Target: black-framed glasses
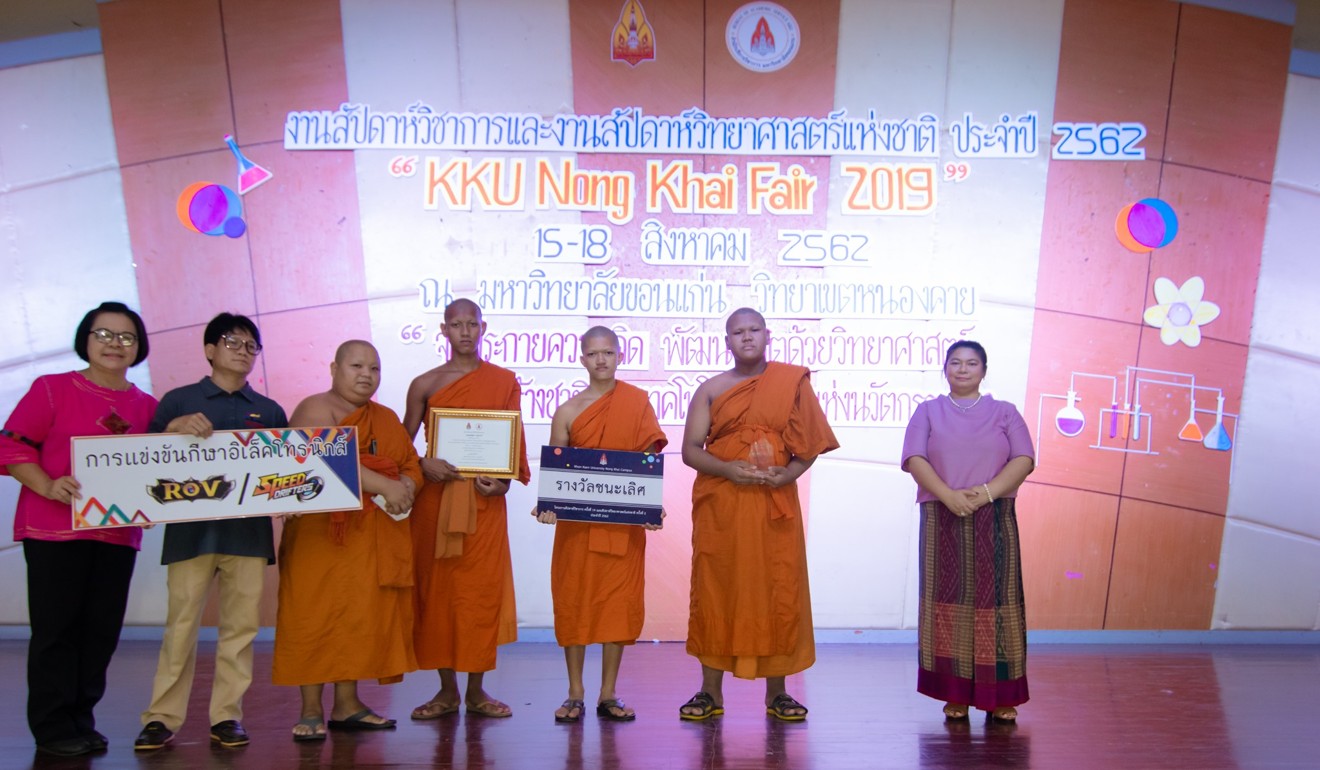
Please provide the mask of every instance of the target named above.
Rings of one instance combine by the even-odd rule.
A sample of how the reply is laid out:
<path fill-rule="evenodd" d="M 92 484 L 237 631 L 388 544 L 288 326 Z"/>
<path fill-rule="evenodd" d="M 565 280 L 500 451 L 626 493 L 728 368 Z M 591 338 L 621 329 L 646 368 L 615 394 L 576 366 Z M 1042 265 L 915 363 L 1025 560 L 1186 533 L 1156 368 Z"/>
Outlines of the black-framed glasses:
<path fill-rule="evenodd" d="M 137 344 L 138 338 L 136 334 L 128 332 L 116 332 L 103 328 L 91 330 L 90 334 L 99 342 L 108 346 L 113 341 L 117 341 L 124 348 L 132 347 Z"/>
<path fill-rule="evenodd" d="M 237 351 L 242 349 L 246 349 L 248 353 L 255 356 L 261 353 L 263 349 L 261 345 L 251 340 L 244 340 L 231 335 L 222 335 L 221 339 L 226 349 Z"/>

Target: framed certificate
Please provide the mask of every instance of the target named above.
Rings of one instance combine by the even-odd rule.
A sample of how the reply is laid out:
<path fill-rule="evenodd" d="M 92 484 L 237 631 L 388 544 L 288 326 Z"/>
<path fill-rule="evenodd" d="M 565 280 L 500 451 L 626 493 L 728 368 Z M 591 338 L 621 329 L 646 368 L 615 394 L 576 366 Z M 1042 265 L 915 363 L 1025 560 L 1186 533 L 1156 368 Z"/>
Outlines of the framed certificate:
<path fill-rule="evenodd" d="M 508 479 L 518 477 L 518 454 L 521 431 L 521 414 L 517 411 L 432 408 L 428 415 L 428 457 L 444 459 L 466 475 Z"/>

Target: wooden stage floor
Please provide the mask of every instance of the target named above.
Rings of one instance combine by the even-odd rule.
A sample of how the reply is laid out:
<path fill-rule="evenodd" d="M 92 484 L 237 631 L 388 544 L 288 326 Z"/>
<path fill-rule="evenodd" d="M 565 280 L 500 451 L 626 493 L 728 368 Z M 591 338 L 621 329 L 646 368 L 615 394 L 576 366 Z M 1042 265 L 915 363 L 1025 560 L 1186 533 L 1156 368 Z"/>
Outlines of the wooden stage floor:
<path fill-rule="evenodd" d="M 551 644 L 523 643 L 501 648 L 499 669 L 487 676 L 488 692 L 512 705 L 514 717 L 501 720 L 455 715 L 431 722 L 410 722 L 409 710 L 435 693 L 435 673 L 417 672 L 395 686 L 363 685 L 363 698 L 379 712 L 401 720 L 397 731 L 334 733 L 322 744 L 293 743 L 288 732 L 298 715 L 297 690 L 269 685 L 271 642 L 258 642 L 257 679 L 244 704 L 251 745 L 234 751 L 210 747 L 206 717 L 213 644 L 202 644 L 188 721 L 167 749 L 135 754 L 132 747 L 149 694 L 159 644 L 147 641 L 123 641 L 112 665 L 108 694 L 97 710 L 98 728 L 110 739 L 109 751 L 88 757 L 61 760 L 35 754 L 24 716 L 26 641 L 0 641 L 0 674 L 10 695 L 0 700 L 0 768 L 149 768 L 153 770 L 219 768 L 376 768 L 629 769 L 765 768 L 839 770 L 850 768 L 1208 768 L 1320 768 L 1320 723 L 1315 705 L 1320 688 L 1320 646 L 1034 645 L 1028 654 L 1032 697 L 1015 725 L 990 724 L 975 710 L 970 722 L 945 724 L 938 704 L 915 693 L 915 647 L 908 644 L 822 644 L 815 667 L 790 679 L 790 691 L 812 709 L 806 723 L 781 724 L 764 715 L 762 682 L 727 681 L 726 715 L 704 723 L 680 722 L 676 710 L 698 687 L 700 670 L 679 644 L 640 644 L 625 654 L 619 694 L 639 712 L 635 723 L 600 723 L 590 708 L 578 726 L 555 725 L 551 714 L 565 695 L 561 649 Z M 599 681 L 598 647 L 588 654 L 588 704 Z"/>

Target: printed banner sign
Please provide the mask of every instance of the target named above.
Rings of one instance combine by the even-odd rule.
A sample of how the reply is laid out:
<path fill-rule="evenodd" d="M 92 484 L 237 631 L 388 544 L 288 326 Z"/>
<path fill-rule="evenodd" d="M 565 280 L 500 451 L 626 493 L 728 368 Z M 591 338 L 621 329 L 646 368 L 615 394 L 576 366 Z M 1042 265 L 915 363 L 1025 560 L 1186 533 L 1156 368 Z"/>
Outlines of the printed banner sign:
<path fill-rule="evenodd" d="M 204 441 L 184 434 L 147 434 L 116 436 L 77 437 L 72 440 L 73 474 L 81 486 L 81 495 L 72 505 L 73 529 L 83 529 L 352 509 L 360 508 L 360 477 L 356 429 L 350 427 L 217 431 Z"/>
<path fill-rule="evenodd" d="M 558 519 L 599 523 L 644 525 L 662 523 L 663 455 L 638 452 L 549 446 L 542 447 L 540 479 L 538 490 L 538 510 L 553 512 Z"/>

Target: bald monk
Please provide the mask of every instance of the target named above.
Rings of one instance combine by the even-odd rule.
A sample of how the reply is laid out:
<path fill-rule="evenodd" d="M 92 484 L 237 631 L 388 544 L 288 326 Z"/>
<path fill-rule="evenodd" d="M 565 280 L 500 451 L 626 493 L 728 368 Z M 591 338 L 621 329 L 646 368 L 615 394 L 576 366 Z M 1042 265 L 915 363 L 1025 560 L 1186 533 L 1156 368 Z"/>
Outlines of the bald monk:
<path fill-rule="evenodd" d="M 568 697 L 554 714 L 556 723 L 577 723 L 584 708 L 583 672 L 586 644 L 601 643 L 602 679 L 595 712 L 601 719 L 632 722 L 636 713 L 616 696 L 615 689 L 624 646 L 633 644 L 640 634 L 644 618 L 644 581 L 645 529 L 660 529 L 654 525 L 635 526 L 564 521 L 556 525 L 551 571 L 556 640 L 564 649 L 569 682 Z M 619 345 L 617 334 L 604 326 L 595 326 L 582 335 L 580 361 L 589 374 L 589 386 L 559 407 L 552 418 L 550 445 L 567 446 L 658 453 L 667 443 L 645 391 L 615 379 Z M 531 511 L 542 523 L 557 524 L 554 512 Z"/>
<path fill-rule="evenodd" d="M 839 446 L 811 387 L 808 369 L 765 360 L 769 334 L 763 317 L 753 309 L 736 309 L 726 322 L 726 343 L 735 367 L 704 382 L 694 394 L 689 408 L 682 447 L 683 461 L 698 472 L 693 489 L 693 555 L 688 650 L 702 665 L 702 689 L 679 709 L 682 720 L 703 720 L 723 713 L 722 675 L 727 671 L 742 679 L 766 678 L 766 713 L 784 721 L 802 721 L 808 710 L 785 691 L 785 676 L 807 669 L 815 660 L 803 523 L 796 482 L 820 454 Z"/>
<path fill-rule="evenodd" d="M 437 669 L 441 685 L 437 695 L 411 712 L 413 720 L 435 719 L 465 708 L 468 714 L 498 718 L 512 716 L 509 706 L 484 692 L 484 673 L 496 667 L 496 646 L 516 641 L 516 618 L 505 500 L 511 481 L 481 476 L 465 478 L 444 458 L 422 458 L 422 467 L 426 481 L 415 502 L 412 519 L 418 619 L 414 641 L 420 667 Z M 450 345 L 451 355 L 446 363 L 417 377 L 408 388 L 404 427 L 413 436 L 432 407 L 520 411 L 521 391 L 514 373 L 480 359 L 479 343 L 486 329 L 479 307 L 469 299 L 457 299 L 446 308 L 441 330 Z M 520 432 L 518 480 L 526 484 L 530 477 L 526 456 L 525 440 Z M 466 692 L 459 694 L 456 672 L 467 672 Z"/>
<path fill-rule="evenodd" d="M 274 684 L 301 686 L 301 717 L 292 731 L 295 741 L 323 740 L 326 735 L 322 698 L 324 682 L 334 682 L 330 729 L 369 730 L 394 728 L 395 720 L 378 716 L 358 698 L 358 679 L 376 678 L 383 684 L 401 682 L 403 674 L 418 669 L 413 649 L 413 577 L 409 521 L 393 519 L 407 512 L 423 479 L 416 451 L 395 412 L 370 400 L 380 383 L 380 358 L 371 343 L 355 340 L 341 344 L 331 365 L 332 389 L 307 398 L 298 405 L 289 421 L 292 427 L 353 426 L 357 429 L 361 471 L 362 505 L 361 509 L 292 517 L 284 526 L 280 551 L 280 584 L 273 666 Z M 384 510 L 375 501 L 383 498 Z"/>

